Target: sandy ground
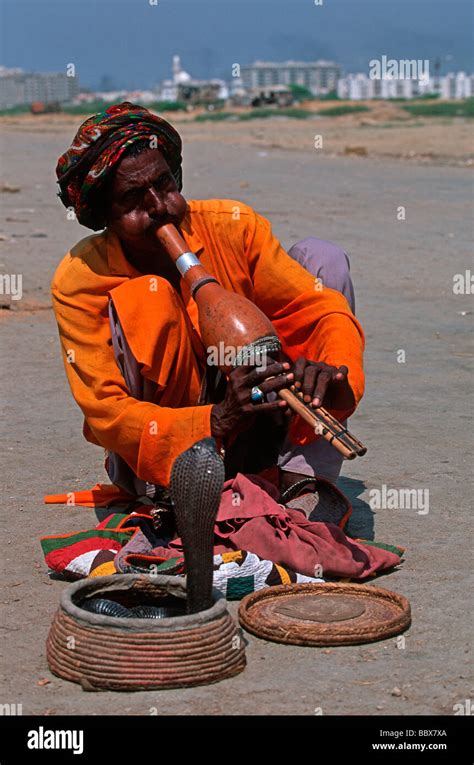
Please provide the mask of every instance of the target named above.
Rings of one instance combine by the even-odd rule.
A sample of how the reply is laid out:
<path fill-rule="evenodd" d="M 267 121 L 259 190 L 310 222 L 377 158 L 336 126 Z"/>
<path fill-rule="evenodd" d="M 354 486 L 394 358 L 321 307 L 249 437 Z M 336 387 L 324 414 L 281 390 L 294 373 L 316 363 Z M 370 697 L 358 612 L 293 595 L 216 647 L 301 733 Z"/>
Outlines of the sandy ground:
<path fill-rule="evenodd" d="M 195 116 L 204 112 L 201 108 L 190 114 L 183 112 L 172 112 L 163 115 L 178 127 L 186 144 L 214 140 L 223 145 L 240 145 L 244 147 L 281 148 L 305 153 L 314 150 L 328 158 L 358 153 L 379 160 L 394 159 L 413 163 L 461 166 L 474 166 L 474 149 L 472 120 L 461 117 L 451 118 L 415 117 L 407 113 L 398 102 L 380 101 L 357 102 L 356 106 L 361 105 L 367 107 L 369 111 L 330 117 L 321 116 L 320 112 L 336 107 L 354 106 L 354 102 L 301 102 L 300 108 L 314 112 L 314 116 L 300 120 L 279 115 L 271 119 L 255 119 L 243 123 L 235 119 L 223 122 L 195 121 Z M 63 114 L 37 116 L 1 117 L 1 125 L 19 132 L 54 133 L 71 135 L 85 118 Z M 234 109 L 233 112 L 249 112 L 245 109 Z"/>
<path fill-rule="evenodd" d="M 132 694 L 88 694 L 50 674 L 45 659 L 45 640 L 64 582 L 49 579 L 38 537 L 92 527 L 96 521 L 92 509 L 44 506 L 43 494 L 88 487 L 105 478 L 101 450 L 86 443 L 81 435 L 82 417 L 69 392 L 60 358 L 55 321 L 49 305 L 49 283 L 56 265 L 70 246 L 88 232 L 70 220 L 55 196 L 54 166 L 72 136 L 78 120 L 58 119 L 50 126 L 41 119 L 3 122 L 1 184 L 20 189 L 1 194 L 0 274 L 23 274 L 23 300 L 0 294 L 1 377 L 3 432 L 3 499 L 2 680 L 1 703 L 22 703 L 24 714 L 148 714 L 153 706 L 167 714 L 314 714 L 318 707 L 325 714 L 453 714 L 453 705 L 474 697 L 468 654 L 471 620 L 467 601 L 470 565 L 469 525 L 472 490 L 472 339 L 473 295 L 453 295 L 453 275 L 472 269 L 470 217 L 472 186 L 466 123 L 433 122 L 429 128 L 414 126 L 394 129 L 342 122 L 325 122 L 328 147 L 313 149 L 314 123 L 291 122 L 216 125 L 208 129 L 196 123 L 180 126 L 185 143 L 184 192 L 188 198 L 224 197 L 243 200 L 270 219 L 285 248 L 309 234 L 336 241 L 350 253 L 359 315 L 367 336 L 367 394 L 352 421 L 352 430 L 370 447 L 366 458 L 346 464 L 340 484 L 355 503 L 351 531 L 407 547 L 406 562 L 395 572 L 378 580 L 381 585 L 406 595 L 412 603 L 413 623 L 402 648 L 392 639 L 371 645 L 323 650 L 270 644 L 247 635 L 247 670 L 234 679 L 204 688 Z M 429 512 L 423 515 L 415 509 L 371 510 L 367 503 L 370 489 L 382 487 L 429 490 Z M 344 157 L 331 145 L 368 145 L 369 157 Z M 443 157 L 420 159 L 422 147 L 444 147 Z M 406 207 L 406 221 L 396 220 L 399 205 Z M 406 363 L 397 363 L 398 350 L 405 350 Z M 397 161 L 413 152 L 412 161 Z"/>

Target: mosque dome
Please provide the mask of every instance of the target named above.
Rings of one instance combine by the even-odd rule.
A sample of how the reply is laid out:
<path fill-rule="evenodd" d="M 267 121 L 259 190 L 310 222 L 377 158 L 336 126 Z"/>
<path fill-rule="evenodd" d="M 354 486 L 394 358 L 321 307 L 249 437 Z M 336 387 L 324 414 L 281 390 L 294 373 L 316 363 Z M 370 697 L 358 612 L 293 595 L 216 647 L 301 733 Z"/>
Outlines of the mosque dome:
<path fill-rule="evenodd" d="M 184 84 L 189 83 L 192 79 L 190 74 L 183 70 L 182 70 L 176 74 L 174 79 L 176 84 Z"/>
<path fill-rule="evenodd" d="M 181 68 L 181 64 L 180 55 L 173 55 L 173 64 L 172 68 L 173 72 L 173 80 L 175 84 L 185 84 L 189 83 L 192 79 L 191 75 Z"/>

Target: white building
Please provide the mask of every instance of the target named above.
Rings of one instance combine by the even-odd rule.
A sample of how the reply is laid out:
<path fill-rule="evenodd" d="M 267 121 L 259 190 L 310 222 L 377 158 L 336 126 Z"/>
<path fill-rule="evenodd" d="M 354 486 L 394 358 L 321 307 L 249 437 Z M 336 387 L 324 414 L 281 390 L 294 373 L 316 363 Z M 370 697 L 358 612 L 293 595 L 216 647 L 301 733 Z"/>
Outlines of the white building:
<path fill-rule="evenodd" d="M 173 75 L 172 79 L 164 79 L 161 85 L 160 100 L 167 101 L 178 101 L 178 86 L 181 84 L 188 84 L 193 80 L 189 73 L 182 69 L 179 55 L 173 55 L 172 71 Z"/>
<path fill-rule="evenodd" d="M 374 99 L 374 81 L 369 79 L 366 75 L 359 73 L 357 74 L 349 74 L 347 77 L 339 79 L 337 85 L 337 94 L 340 99 L 359 100 Z"/>
<path fill-rule="evenodd" d="M 390 78 L 372 79 L 363 73 L 349 74 L 343 78 L 339 79 L 337 86 L 337 93 L 339 98 L 353 100 L 367 100 L 375 98 L 387 99 L 398 98 L 412 99 L 431 94 L 439 94 L 442 99 L 461 99 L 471 97 L 474 93 L 474 75 L 468 75 L 462 71 L 441 77 L 419 80 L 400 78 Z"/>
<path fill-rule="evenodd" d="M 79 91 L 78 79 L 61 72 L 47 73 L 35 73 L 25 72 L 20 69 L 8 69 L 0 66 L 0 109 L 7 109 L 19 105 L 27 105 L 37 101 L 48 103 L 70 103 Z"/>
<path fill-rule="evenodd" d="M 245 87 L 252 90 L 262 89 L 267 90 L 273 86 L 279 85 L 288 86 L 292 84 L 302 85 L 307 88 L 315 95 L 323 95 L 336 90 L 341 71 L 340 66 L 333 62 L 320 60 L 311 62 L 290 61 L 283 62 L 273 62 L 257 61 L 250 65 L 242 66 L 241 71 L 242 80 Z"/>
<path fill-rule="evenodd" d="M 225 100 L 229 97 L 229 89 L 225 81 L 220 79 L 200 80 L 194 78 L 181 67 L 180 55 L 174 55 L 172 66 L 173 79 L 166 79 L 162 81 L 159 91 L 159 100 L 164 101 L 169 101 L 188 100 L 192 95 L 204 90 L 215 92 L 215 98 Z"/>
<path fill-rule="evenodd" d="M 441 97 L 444 99 L 459 99 L 468 98 L 474 95 L 474 75 L 468 75 L 464 72 L 459 72 L 457 73 L 450 73 L 441 79 Z"/>

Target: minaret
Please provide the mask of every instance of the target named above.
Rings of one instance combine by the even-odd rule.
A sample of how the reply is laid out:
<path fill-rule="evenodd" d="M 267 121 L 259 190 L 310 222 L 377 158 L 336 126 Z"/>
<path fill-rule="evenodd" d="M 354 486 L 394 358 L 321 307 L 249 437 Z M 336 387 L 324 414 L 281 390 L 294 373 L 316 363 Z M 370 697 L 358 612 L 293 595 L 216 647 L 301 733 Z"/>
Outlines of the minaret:
<path fill-rule="evenodd" d="M 172 67 L 173 75 L 173 79 L 174 83 L 177 83 L 178 79 L 178 77 L 181 71 L 181 67 L 180 56 L 178 55 L 174 55 L 173 58 L 173 63 Z"/>

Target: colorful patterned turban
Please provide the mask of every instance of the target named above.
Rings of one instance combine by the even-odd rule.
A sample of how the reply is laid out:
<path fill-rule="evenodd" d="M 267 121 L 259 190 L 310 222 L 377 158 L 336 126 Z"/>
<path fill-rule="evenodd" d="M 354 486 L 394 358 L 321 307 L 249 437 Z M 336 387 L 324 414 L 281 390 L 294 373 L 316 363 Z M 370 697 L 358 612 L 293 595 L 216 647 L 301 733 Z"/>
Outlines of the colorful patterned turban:
<path fill-rule="evenodd" d="M 143 107 L 127 102 L 123 102 L 89 118 L 81 125 L 70 148 L 59 158 L 56 170 L 60 190 L 58 194 L 65 207 L 73 207 L 77 218 L 80 223 L 94 230 L 103 229 L 106 224 L 102 211 L 97 203 L 97 194 L 103 187 L 106 180 L 128 146 L 136 141 L 154 137 L 153 145 L 160 150 L 168 163 L 175 179 L 179 190 L 182 190 L 181 151 L 182 143 L 179 134 L 167 121 L 153 114 Z"/>

